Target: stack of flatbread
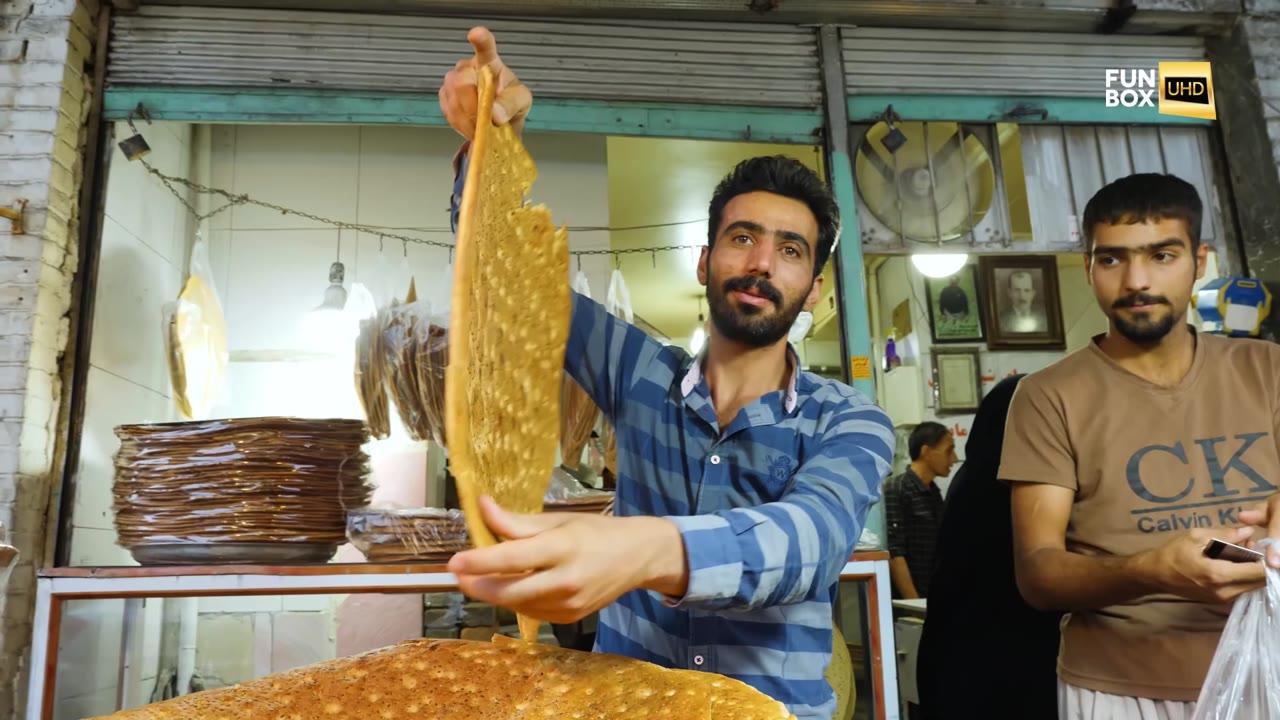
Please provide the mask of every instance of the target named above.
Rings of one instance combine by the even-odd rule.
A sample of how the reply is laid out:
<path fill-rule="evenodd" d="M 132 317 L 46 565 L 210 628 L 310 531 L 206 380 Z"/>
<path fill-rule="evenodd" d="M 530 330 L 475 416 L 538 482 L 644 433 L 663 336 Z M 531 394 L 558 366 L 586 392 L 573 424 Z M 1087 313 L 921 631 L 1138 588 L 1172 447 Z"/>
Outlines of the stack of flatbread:
<path fill-rule="evenodd" d="M 272 552 L 271 545 L 313 545 L 323 561 L 346 539 L 346 517 L 348 509 L 366 506 L 372 489 L 368 482 L 368 458 L 361 448 L 369 437 L 361 420 L 264 417 L 118 426 L 115 431 L 121 445 L 114 457 L 113 505 L 118 541 L 146 565 L 148 557 L 175 553 L 190 555 L 193 562 L 214 562 L 213 554 L 228 562 L 252 562 L 257 551 Z"/>
<path fill-rule="evenodd" d="M 718 675 L 686 670 L 670 670 L 637 660 L 526 643 L 496 636 L 491 643 L 460 640 L 419 640 L 261 678 L 227 688 L 211 690 L 111 715 L 112 720 L 363 720 L 373 718 L 428 720 L 531 720 L 580 718 L 596 720 L 785 720 L 791 717 L 783 705 L 741 682 Z"/>

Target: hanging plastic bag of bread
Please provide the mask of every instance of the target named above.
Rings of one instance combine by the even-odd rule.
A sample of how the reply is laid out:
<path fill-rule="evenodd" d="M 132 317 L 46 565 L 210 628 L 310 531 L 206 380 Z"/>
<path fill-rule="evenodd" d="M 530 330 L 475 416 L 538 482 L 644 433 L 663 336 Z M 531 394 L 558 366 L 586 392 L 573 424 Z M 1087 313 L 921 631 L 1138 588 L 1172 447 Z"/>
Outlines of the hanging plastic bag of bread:
<path fill-rule="evenodd" d="M 1266 572 L 1266 587 L 1245 594 L 1236 600 L 1200 694 L 1192 720 L 1260 720 L 1264 718 L 1280 718 L 1280 571 L 1267 567 Z M 1257 549 L 1265 553 L 1273 541 L 1263 540 Z"/>
<path fill-rule="evenodd" d="M 192 248 L 188 276 L 177 300 L 162 307 L 167 360 L 174 399 L 181 417 L 191 420 L 207 419 L 214 405 L 225 398 L 228 356 L 224 315 L 214 281 L 207 243 L 198 236 Z"/>
<path fill-rule="evenodd" d="M 391 431 L 389 394 L 394 395 L 394 389 L 389 387 L 391 368 L 388 362 L 396 357 L 384 347 L 384 333 L 396 330 L 388 326 L 400 322 L 391 314 L 391 308 L 416 301 L 415 285 L 411 276 L 403 283 L 407 290 L 403 301 L 396 293 L 386 293 L 379 310 L 375 298 L 375 308 L 370 317 L 360 319 L 354 354 L 354 378 L 358 397 L 365 413 L 366 422 L 373 438 L 384 439 L 390 436 Z M 390 263 L 385 260 L 385 254 L 380 252 L 378 256 L 378 276 L 384 279 L 383 286 L 387 285 L 385 278 L 390 277 Z"/>
<path fill-rule="evenodd" d="M 416 294 L 406 298 L 408 302 L 392 305 L 379 311 L 367 335 L 363 332 L 357 352 L 357 366 L 362 365 L 360 358 L 368 357 L 369 377 L 360 379 L 361 392 L 366 405 L 366 413 L 372 417 L 369 408 L 374 407 L 376 413 L 385 411 L 375 395 L 378 382 L 394 406 L 402 424 L 412 439 L 444 445 L 444 381 L 448 355 L 448 311 L 438 312 L 430 302 L 416 299 Z M 376 428 L 389 430 L 389 419 Z"/>
<path fill-rule="evenodd" d="M 569 374 L 565 373 L 562 380 L 561 397 L 561 424 L 560 447 L 563 467 L 572 472 L 576 472 L 581 462 L 583 451 L 597 423 L 600 413 L 594 402 L 586 392 Z M 590 299 L 590 290 L 587 276 L 582 271 L 578 271 L 572 284 L 572 290 Z"/>
<path fill-rule="evenodd" d="M 607 312 L 629 323 L 635 321 L 629 291 L 622 273 L 620 269 L 615 269 L 611 275 L 605 306 Z M 606 418 L 602 423 L 601 439 L 605 450 L 605 468 L 616 483 L 617 471 L 617 458 L 615 430 Z"/>

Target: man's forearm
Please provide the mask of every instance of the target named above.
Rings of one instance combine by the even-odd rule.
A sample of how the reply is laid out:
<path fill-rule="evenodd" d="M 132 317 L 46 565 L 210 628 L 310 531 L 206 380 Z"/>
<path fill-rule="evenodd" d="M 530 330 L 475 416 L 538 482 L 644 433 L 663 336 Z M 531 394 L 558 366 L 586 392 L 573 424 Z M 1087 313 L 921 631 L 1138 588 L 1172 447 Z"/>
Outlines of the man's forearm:
<path fill-rule="evenodd" d="M 1039 609 L 1069 611 L 1100 608 L 1129 601 L 1156 591 L 1149 572 L 1147 554 L 1121 557 L 1115 556 L 1098 557 L 1084 555 L 1057 548 L 1042 548 L 1017 559 L 1017 578 L 1019 589 L 1028 603 Z"/>
<path fill-rule="evenodd" d="M 900 556 L 891 557 L 890 566 L 891 581 L 901 597 L 905 599 L 914 599 L 920 596 L 912 578 L 905 558 Z"/>

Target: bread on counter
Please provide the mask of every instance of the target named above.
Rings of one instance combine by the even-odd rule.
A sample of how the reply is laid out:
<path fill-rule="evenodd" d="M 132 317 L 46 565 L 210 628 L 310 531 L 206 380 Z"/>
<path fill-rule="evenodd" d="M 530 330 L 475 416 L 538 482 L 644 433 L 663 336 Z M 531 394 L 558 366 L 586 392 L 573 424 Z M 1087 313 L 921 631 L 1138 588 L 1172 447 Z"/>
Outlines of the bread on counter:
<path fill-rule="evenodd" d="M 694 720 L 786 720 L 792 718 L 782 704 L 739 681 L 715 674 L 686 670 L 673 670 L 620 656 L 574 651 L 495 636 L 494 643 L 444 639 L 424 639 L 280 673 L 225 688 L 214 689 L 108 715 L 113 720 L 609 720 L 617 719 Z"/>

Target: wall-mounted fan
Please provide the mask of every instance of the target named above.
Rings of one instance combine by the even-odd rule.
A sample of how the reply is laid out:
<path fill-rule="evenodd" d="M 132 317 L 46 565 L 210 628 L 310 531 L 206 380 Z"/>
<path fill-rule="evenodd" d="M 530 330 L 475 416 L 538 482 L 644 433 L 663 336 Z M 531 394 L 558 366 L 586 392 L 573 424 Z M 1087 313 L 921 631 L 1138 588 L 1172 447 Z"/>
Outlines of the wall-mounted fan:
<path fill-rule="evenodd" d="M 994 156 L 990 127 L 945 122 L 881 122 L 855 131 L 854 173 L 860 211 L 859 215 L 863 244 L 881 249 L 919 244 L 976 243 L 1001 242 L 1008 233 L 998 158 Z"/>

